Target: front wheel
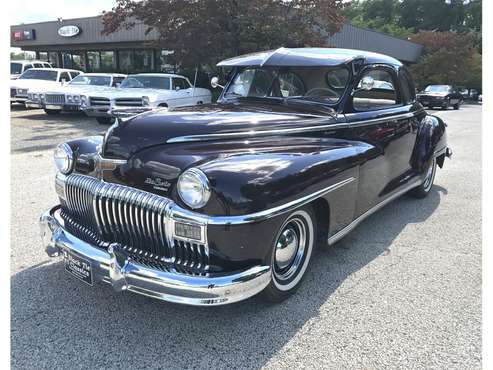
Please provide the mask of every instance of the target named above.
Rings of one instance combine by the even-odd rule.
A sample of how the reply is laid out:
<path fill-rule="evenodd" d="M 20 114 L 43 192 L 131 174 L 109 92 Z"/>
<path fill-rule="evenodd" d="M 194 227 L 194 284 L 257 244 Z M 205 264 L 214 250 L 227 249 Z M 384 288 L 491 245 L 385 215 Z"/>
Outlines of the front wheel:
<path fill-rule="evenodd" d="M 462 101 L 461 101 L 457 102 L 457 103 L 453 105 L 453 109 L 456 110 L 458 110 L 460 107 L 460 103 L 461 105 Z"/>
<path fill-rule="evenodd" d="M 437 167 L 436 158 L 434 157 L 431 161 L 429 166 L 427 170 L 426 176 L 422 184 L 415 188 L 410 191 L 411 195 L 416 198 L 425 198 L 429 193 L 433 185 Z"/>
<path fill-rule="evenodd" d="M 280 302 L 286 299 L 296 291 L 300 284 L 310 262 L 316 238 L 316 223 L 313 208 L 308 205 L 293 212 L 289 215 L 279 229 L 274 242 L 271 258 L 271 281 L 262 293 L 263 297 L 270 302 Z"/>
<path fill-rule="evenodd" d="M 114 117 L 96 117 L 97 122 L 102 125 L 109 125 L 113 123 L 114 123 L 115 119 Z"/>

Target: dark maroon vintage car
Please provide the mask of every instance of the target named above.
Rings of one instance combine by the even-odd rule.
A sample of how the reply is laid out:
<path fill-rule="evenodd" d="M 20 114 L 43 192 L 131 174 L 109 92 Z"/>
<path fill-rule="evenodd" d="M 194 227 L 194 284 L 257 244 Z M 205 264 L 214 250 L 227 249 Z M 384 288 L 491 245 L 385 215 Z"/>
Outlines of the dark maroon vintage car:
<path fill-rule="evenodd" d="M 58 170 L 55 185 L 61 203 L 41 216 L 42 237 L 49 256 L 64 256 L 66 271 L 90 285 L 102 281 L 110 284 L 118 291 L 126 290 L 164 300 L 194 305 L 217 305 L 239 301 L 261 292 L 270 301 L 282 301 L 297 289 L 308 267 L 316 244 L 334 244 L 376 210 L 405 193 L 421 198 L 426 197 L 433 185 L 436 170 L 451 153 L 446 141 L 445 125 L 440 118 L 428 115 L 416 100 L 414 85 L 405 67 L 397 60 L 384 55 L 352 50 L 314 48 L 281 49 L 223 60 L 218 66 L 228 68 L 230 76 L 216 104 L 147 112 L 115 123 L 104 136 L 87 137 L 60 144 L 54 153 Z M 220 86 L 214 77 L 213 86 Z"/>

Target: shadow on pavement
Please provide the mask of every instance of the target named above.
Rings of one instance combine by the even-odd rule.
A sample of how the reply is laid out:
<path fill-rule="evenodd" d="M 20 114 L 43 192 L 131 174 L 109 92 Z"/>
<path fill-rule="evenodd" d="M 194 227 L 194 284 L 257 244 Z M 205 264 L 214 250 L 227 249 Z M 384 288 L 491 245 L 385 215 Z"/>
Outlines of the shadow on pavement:
<path fill-rule="evenodd" d="M 260 368 L 294 337 L 307 321 L 319 315 L 320 308 L 347 278 L 375 259 L 392 253 L 392 243 L 406 225 L 425 222 L 439 205 L 441 197 L 448 192 L 436 185 L 426 199 L 418 200 L 405 196 L 388 205 L 365 221 L 344 239 L 331 248 L 318 250 L 303 284 L 294 296 L 279 305 L 267 304 L 257 297 L 228 306 L 203 308 L 191 307 L 157 301 L 133 294 L 116 294 L 110 286 L 100 284 L 91 288 L 65 274 L 62 262 L 44 264 L 26 269 L 14 275 L 11 280 L 11 332 L 12 364 L 20 368 L 28 368 L 36 363 L 53 368 L 71 368 L 75 365 L 87 368 Z"/>

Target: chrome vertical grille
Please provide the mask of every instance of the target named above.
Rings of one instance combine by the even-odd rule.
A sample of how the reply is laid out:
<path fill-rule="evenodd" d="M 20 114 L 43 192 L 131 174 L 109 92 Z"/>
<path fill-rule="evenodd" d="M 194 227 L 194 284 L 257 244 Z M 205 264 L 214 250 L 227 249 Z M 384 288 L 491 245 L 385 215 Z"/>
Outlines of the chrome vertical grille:
<path fill-rule="evenodd" d="M 45 94 L 45 102 L 48 104 L 64 104 L 65 102 L 65 95 L 63 94 Z"/>
<path fill-rule="evenodd" d="M 185 273 L 202 273 L 207 270 L 209 261 L 208 250 L 205 244 L 176 239 L 171 236 L 170 221 L 167 208 L 171 201 L 163 197 L 126 186 L 103 182 L 95 178 L 76 174 L 63 177 L 63 184 L 57 179 L 58 192 L 63 191 L 62 202 L 62 215 L 73 232 L 77 232 L 79 237 L 85 237 L 88 242 L 98 241 L 100 246 L 105 248 L 112 243 L 118 243 L 132 256 L 141 260 L 160 264 L 166 268 L 171 267 Z"/>

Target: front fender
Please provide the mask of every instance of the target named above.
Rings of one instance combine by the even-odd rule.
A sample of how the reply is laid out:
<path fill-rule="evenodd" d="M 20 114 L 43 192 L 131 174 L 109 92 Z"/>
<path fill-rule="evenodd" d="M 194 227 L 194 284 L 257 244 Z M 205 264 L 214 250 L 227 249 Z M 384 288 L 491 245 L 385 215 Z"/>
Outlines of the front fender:
<path fill-rule="evenodd" d="M 362 142 L 334 139 L 293 139 L 285 139 L 282 145 L 268 152 L 255 152 L 254 148 L 250 152 L 224 158 L 219 157 L 201 164 L 197 166 L 208 176 L 213 193 L 203 212 L 210 215 L 241 215 L 254 213 L 279 206 L 311 194 L 328 187 L 355 175 L 355 170 L 366 158 L 365 153 L 373 149 L 372 145 Z"/>
<path fill-rule="evenodd" d="M 431 158 L 439 153 L 444 152 L 447 146 L 446 133 L 446 125 L 441 118 L 431 115 L 426 115 L 421 121 L 418 129 L 416 143 L 411 158 L 411 166 L 416 172 L 421 173 L 425 171 Z"/>

